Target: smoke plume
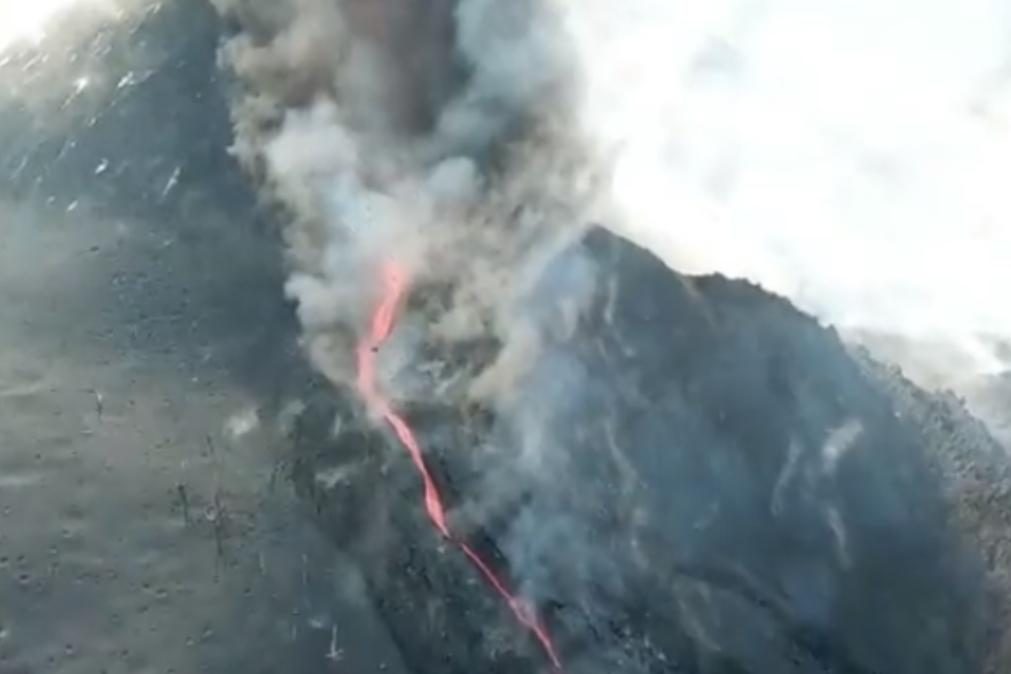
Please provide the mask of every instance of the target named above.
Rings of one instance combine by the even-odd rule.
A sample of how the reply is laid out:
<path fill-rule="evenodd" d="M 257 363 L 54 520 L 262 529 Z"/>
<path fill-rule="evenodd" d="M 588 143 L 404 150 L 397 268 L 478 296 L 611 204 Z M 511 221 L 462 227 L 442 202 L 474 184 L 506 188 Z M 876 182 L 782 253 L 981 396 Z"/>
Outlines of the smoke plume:
<path fill-rule="evenodd" d="M 915 343 L 929 336 L 965 355 L 975 373 L 1004 368 L 996 347 L 1011 331 L 997 294 L 1007 270 L 999 253 L 1010 242 L 1000 218 L 1005 197 L 994 183 L 969 180 L 970 168 L 992 178 L 1008 159 L 983 131 L 994 124 L 995 100 L 979 92 L 977 117 L 961 116 L 964 74 L 990 59 L 971 36 L 952 43 L 969 49 L 965 61 L 950 65 L 945 57 L 907 67 L 888 60 L 896 39 L 931 46 L 932 28 L 889 32 L 891 16 L 879 16 L 876 37 L 843 9 L 836 21 L 747 1 L 706 4 L 650 0 L 640 2 L 524 0 L 286 0 L 216 0 L 236 29 L 221 53 L 236 78 L 234 153 L 284 211 L 291 275 L 285 290 L 297 305 L 311 362 L 338 388 L 355 386 L 355 350 L 382 292 L 381 268 L 390 261 L 406 272 L 414 291 L 397 328 L 376 358 L 379 386 L 399 409 L 428 405 L 492 409 L 496 427 L 470 452 L 480 487 L 449 515 L 461 528 L 508 521 L 498 538 L 522 594 L 537 601 L 562 596 L 595 620 L 592 602 L 623 593 L 622 569 L 593 541 L 596 497 L 572 456 L 558 449 L 581 432 L 577 419 L 608 420 L 609 396 L 578 356 L 560 348 L 603 285 L 594 260 L 569 243 L 600 220 L 657 250 L 677 269 L 749 277 L 855 334 L 887 333 Z M 861 430 L 841 422 L 823 451 L 830 465 L 861 437 Z M 826 515 L 839 559 L 849 560 L 843 517 L 831 509 Z M 849 50 L 848 37 L 867 36 L 869 51 Z M 831 47 L 855 61 L 819 59 Z M 954 135 L 938 138 L 931 131 L 950 121 Z M 981 17 L 966 17 L 963 28 L 967 37 Z M 913 123 L 910 100 L 926 105 Z M 685 491 L 685 503 L 705 500 Z"/>
<path fill-rule="evenodd" d="M 317 363 L 334 377 L 347 378 L 331 326 L 361 324 L 362 277 L 393 244 L 420 277 L 439 284 L 451 269 L 457 295 L 439 322 L 440 330 L 480 330 L 501 307 L 457 305 L 498 303 L 504 294 L 477 292 L 480 283 L 501 290 L 501 268 L 523 254 L 501 230 L 521 226 L 535 238 L 595 218 L 653 249 L 678 271 L 746 277 L 782 295 L 903 367 L 922 384 L 971 390 L 977 377 L 1006 371 L 1011 314 L 1002 310 L 1011 245 L 1008 198 L 998 177 L 1009 173 L 1007 17 L 985 0 L 921 10 L 905 2 L 839 7 L 731 0 L 699 6 L 668 0 L 559 2 L 312 2 L 261 3 L 220 0 L 219 6 L 243 28 L 227 49 L 228 61 L 248 88 L 236 111 L 239 156 L 267 178 L 294 216 L 288 238 L 296 271 L 288 290 L 298 299 Z"/>
<path fill-rule="evenodd" d="M 568 38 L 564 8 L 536 0 L 505 3 L 477 0 L 459 3 L 333 2 L 304 0 L 287 4 L 224 3 L 222 9 L 244 26 L 223 52 L 246 91 L 235 108 L 238 156 L 250 169 L 261 174 L 291 216 L 287 235 L 293 272 L 286 291 L 297 301 L 309 351 L 316 365 L 337 384 L 351 381 L 348 341 L 360 332 L 378 291 L 377 270 L 383 260 L 393 260 L 408 269 L 415 286 L 441 287 L 447 297 L 436 306 L 415 309 L 414 318 L 434 327 L 431 334 L 448 343 L 491 337 L 504 341 L 502 360 L 508 362 L 536 344 L 536 334 L 514 318 L 531 289 L 524 286 L 551 257 L 552 241 L 564 241 L 586 225 L 602 191 L 600 170 L 574 122 L 578 96 L 575 51 Z M 467 395 L 488 396 L 504 378 L 517 376 L 514 367 L 493 363 Z"/>
<path fill-rule="evenodd" d="M 287 3 L 222 2 L 219 9 L 239 27 L 221 53 L 239 88 L 234 109 L 237 155 L 286 212 L 286 237 L 292 273 L 285 290 L 297 305 L 306 349 L 314 365 L 335 385 L 355 394 L 355 353 L 384 290 L 380 271 L 391 263 L 408 275 L 412 296 L 376 359 L 377 386 L 398 410 L 420 405 L 493 410 L 496 427 L 458 460 L 472 464 L 480 485 L 452 505 L 450 529 L 467 536 L 492 522 L 509 522 L 508 511 L 532 491 L 542 495 L 525 505 L 521 519 L 497 535 L 518 594 L 538 605 L 556 589 L 557 568 L 544 571 L 543 559 L 558 543 L 552 532 L 566 531 L 567 558 L 582 557 L 585 570 L 573 584 L 586 583 L 606 561 L 592 548 L 589 531 L 571 525 L 570 494 L 547 498 L 547 487 L 570 478 L 570 458 L 557 448 L 561 433 L 592 388 L 580 362 L 553 345 L 573 332 L 599 282 L 592 259 L 568 246 L 606 211 L 608 166 L 584 131 L 579 113 L 584 93 L 571 5 L 540 0 L 378 1 L 299 0 Z M 430 450 L 434 432 L 422 429 L 422 443 Z"/>
<path fill-rule="evenodd" d="M 420 283 L 449 288 L 450 298 L 425 316 L 433 334 L 451 342 L 491 335 L 505 343 L 500 360 L 476 380 L 469 395 L 485 399 L 498 384 L 508 390 L 541 338 L 525 303 L 547 240 L 569 235 L 595 216 L 643 241 L 683 272 L 721 272 L 754 279 L 941 384 L 954 372 L 992 373 L 1008 366 L 999 346 L 1011 333 L 1001 294 L 1008 284 L 1008 198 L 994 176 L 1008 174 L 1007 81 L 999 69 L 1006 41 L 984 2 L 927 12 L 922 22 L 892 30 L 903 8 L 842 10 L 830 21 L 825 6 L 806 10 L 741 1 L 696 6 L 664 0 L 633 3 L 464 0 L 419 3 L 307 0 L 274 3 L 219 0 L 220 9 L 242 28 L 223 53 L 245 89 L 235 109 L 238 155 L 250 169 L 263 175 L 292 216 L 287 236 L 294 270 L 287 292 L 297 301 L 313 361 L 336 382 L 350 381 L 348 339 L 359 332 L 375 293 L 375 271 L 381 258 L 396 257 Z"/>

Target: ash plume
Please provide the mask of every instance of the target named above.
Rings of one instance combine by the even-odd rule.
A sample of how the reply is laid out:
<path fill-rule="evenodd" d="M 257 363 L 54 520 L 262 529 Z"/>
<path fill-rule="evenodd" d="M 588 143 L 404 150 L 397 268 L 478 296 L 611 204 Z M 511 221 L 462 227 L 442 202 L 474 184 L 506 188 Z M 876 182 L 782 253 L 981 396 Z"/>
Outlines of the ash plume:
<path fill-rule="evenodd" d="M 237 76 L 235 153 L 287 215 L 286 239 L 292 272 L 285 290 L 296 303 L 309 358 L 330 382 L 355 396 L 355 344 L 364 334 L 382 288 L 380 268 L 392 260 L 410 276 L 412 300 L 376 364 L 382 387 L 398 407 L 427 406 L 476 407 L 495 411 L 498 429 L 469 455 L 487 487 L 457 503 L 451 515 L 465 532 L 499 518 L 535 486 L 562 481 L 569 467 L 554 438 L 586 378 L 576 362 L 551 345 L 572 334 L 598 286 L 593 260 L 570 249 L 599 211 L 608 175 L 580 130 L 577 115 L 580 80 L 564 2 L 482 0 L 403 2 L 301 0 L 287 3 L 221 2 L 218 9 L 239 28 L 221 51 L 225 65 Z M 535 570 L 547 542 L 520 528 L 502 535 L 519 591 L 536 602 L 546 597 Z M 564 518 L 565 503 L 548 501 L 530 504 L 530 521 Z M 573 558 L 591 549 L 585 533 L 571 537 Z M 478 359 L 461 357 L 475 349 L 486 355 Z"/>
<path fill-rule="evenodd" d="M 561 9 L 535 0 L 516 2 L 331 2 L 306 0 L 286 4 L 222 3 L 221 9 L 244 28 L 222 52 L 244 89 L 235 107 L 236 152 L 247 167 L 260 174 L 293 220 L 286 233 L 293 271 L 287 287 L 305 327 L 307 347 L 318 367 L 337 383 L 348 381 L 346 338 L 359 330 L 376 292 L 375 273 L 381 259 L 394 258 L 409 268 L 415 284 L 445 285 L 451 298 L 427 317 L 444 339 L 476 338 L 496 330 L 499 317 L 522 291 L 507 271 L 518 265 L 535 265 L 544 245 L 585 225 L 601 181 L 572 129 L 574 63 L 566 42 Z"/>
<path fill-rule="evenodd" d="M 1008 281 L 1004 259 L 1011 254 L 1005 193 L 989 176 L 1007 173 L 1007 67 L 1011 46 L 999 10 L 982 0 L 929 12 L 921 24 L 874 43 L 875 67 L 868 56 L 839 60 L 851 42 L 887 31 L 892 14 L 860 5 L 841 11 L 818 5 L 794 14 L 786 6 L 731 0 L 706 5 L 650 0 L 631 5 L 595 0 L 575 4 L 529 0 L 502 6 L 472 2 L 287 2 L 218 2 L 244 29 L 229 47 L 229 62 L 250 89 L 237 109 L 238 153 L 270 178 L 304 223 L 290 232 L 298 269 L 319 270 L 321 221 L 368 219 L 371 240 L 361 246 L 384 248 L 375 238 L 410 211 L 411 231 L 425 231 L 410 255 L 442 268 L 433 251 L 480 232 L 486 246 L 490 228 L 474 224 L 484 218 L 501 223 L 525 200 L 544 219 L 598 220 L 653 250 L 677 271 L 696 274 L 717 272 L 754 281 L 788 298 L 930 388 L 952 387 L 974 401 L 973 391 L 1011 367 L 1004 352 L 1011 333 L 1001 294 Z M 293 286 L 309 315 L 336 285 L 301 277 Z M 331 188 L 323 205 L 313 175 L 357 175 L 359 184 Z M 922 45 L 947 44 L 955 58 L 940 64 Z M 531 176 L 556 180 L 554 185 L 521 183 Z M 793 44 L 806 59 L 792 59 L 783 45 Z M 340 215 L 334 203 L 356 204 Z"/>

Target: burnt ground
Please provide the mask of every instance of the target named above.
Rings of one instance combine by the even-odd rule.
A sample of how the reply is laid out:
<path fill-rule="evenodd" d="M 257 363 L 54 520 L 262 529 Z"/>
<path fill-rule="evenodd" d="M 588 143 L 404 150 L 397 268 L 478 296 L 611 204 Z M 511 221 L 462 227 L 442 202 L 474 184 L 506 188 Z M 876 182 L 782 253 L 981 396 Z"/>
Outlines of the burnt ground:
<path fill-rule="evenodd" d="M 421 514 L 417 475 L 393 439 L 364 419 L 355 399 L 315 379 L 299 356 L 294 319 L 280 292 L 284 271 L 275 223 L 225 151 L 230 137 L 224 87 L 213 60 L 220 27 L 204 2 L 178 0 L 44 64 L 27 51 L 0 66 L 3 81 L 22 83 L 0 97 L 0 196 L 4 209 L 0 270 L 0 672 L 287 671 L 544 672 L 546 660 L 462 558 L 438 540 Z M 1008 467 L 1006 455 L 956 398 L 921 392 L 895 371 L 847 349 L 834 334 L 781 300 L 743 282 L 679 276 L 635 246 L 597 230 L 570 252 L 595 264 L 600 281 L 595 301 L 574 335 L 553 340 L 529 385 L 530 405 L 548 409 L 554 460 L 533 477 L 510 460 L 523 437 L 512 410 L 422 406 L 410 408 L 442 487 L 461 510 L 459 525 L 513 583 L 534 593 L 571 673 L 584 672 L 1007 672 Z M 466 514 L 489 491 L 488 474 L 518 486 L 497 495 L 492 508 Z M 76 95 L 65 61 L 105 75 Z M 253 411 L 260 424 L 237 434 L 225 422 Z"/>

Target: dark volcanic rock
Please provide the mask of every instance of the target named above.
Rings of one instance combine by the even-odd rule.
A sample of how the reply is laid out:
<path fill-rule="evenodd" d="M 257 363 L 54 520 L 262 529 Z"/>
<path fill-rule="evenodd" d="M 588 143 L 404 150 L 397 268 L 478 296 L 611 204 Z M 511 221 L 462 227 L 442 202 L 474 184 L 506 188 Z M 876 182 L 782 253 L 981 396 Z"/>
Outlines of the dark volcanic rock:
<path fill-rule="evenodd" d="M 527 595 L 536 597 L 571 672 L 842 673 L 982 672 L 999 607 L 989 598 L 995 561 L 978 533 L 1006 510 L 968 479 L 976 447 L 987 443 L 981 426 L 921 410 L 935 404 L 907 384 L 854 361 L 834 333 L 758 287 L 717 277 L 681 278 L 644 250 L 598 229 L 558 259 L 558 267 L 580 258 L 596 270 L 596 297 L 574 332 L 548 341 L 529 374 L 520 379 L 521 403 L 480 412 L 431 406 L 411 411 L 440 482 L 458 507 L 455 521 Z M 547 661 L 453 546 L 441 543 L 423 517 L 419 481 L 396 441 L 321 389 L 299 425 L 295 479 L 302 492 L 312 498 L 328 533 L 362 562 L 371 591 L 405 656 L 416 672 L 542 672 Z M 534 471 L 515 458 L 526 450 L 522 410 L 535 409 L 548 446 Z M 964 449 L 958 486 L 950 486 L 951 464 L 937 464 L 952 443 Z M 335 414 L 345 421 L 336 439 L 329 440 Z"/>
<path fill-rule="evenodd" d="M 983 670 L 988 674 L 1007 671 L 1011 658 L 1011 570 L 1011 468 L 1006 449 L 990 436 L 986 427 L 968 412 L 965 402 L 950 394 L 931 395 L 916 387 L 895 370 L 878 364 L 861 350 L 854 355 L 866 370 L 892 398 L 897 413 L 920 431 L 924 439 L 925 456 L 940 479 L 946 501 L 951 504 L 957 524 L 985 560 L 988 622 L 986 649 L 988 656 Z"/>

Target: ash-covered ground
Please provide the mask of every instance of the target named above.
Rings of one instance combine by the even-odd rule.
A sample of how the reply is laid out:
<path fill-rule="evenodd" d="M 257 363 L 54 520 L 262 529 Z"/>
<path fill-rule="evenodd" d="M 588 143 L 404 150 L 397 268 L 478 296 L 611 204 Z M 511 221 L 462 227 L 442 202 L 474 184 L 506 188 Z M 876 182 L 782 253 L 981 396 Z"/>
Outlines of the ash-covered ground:
<path fill-rule="evenodd" d="M 285 275 L 278 215 L 264 207 L 225 149 L 232 143 L 225 84 L 215 59 L 222 27 L 210 8 L 198 0 L 154 6 L 45 62 L 30 49 L 3 60 L 0 81 L 21 83 L 2 98 L 0 291 L 0 672 L 542 672 L 547 660 L 464 558 L 439 540 L 423 515 L 418 475 L 400 446 L 364 410 L 354 394 L 312 373 L 299 349 L 293 309 L 281 296 Z M 516 585 L 535 598 L 569 672 L 808 673 L 999 673 L 1011 668 L 1008 618 L 1010 477 L 1005 451 L 955 397 L 926 394 L 778 298 L 744 282 L 678 276 L 646 251 L 597 228 L 562 250 L 542 274 L 543 311 L 562 313 L 569 272 L 587 266 L 597 281 L 577 323 L 553 334 L 508 418 L 481 404 L 450 406 L 413 400 L 403 411 L 417 429 L 461 531 Z M 515 420 L 542 421 L 555 452 L 528 472 L 502 456 L 524 431 Z M 431 356 L 467 374 L 494 358 L 495 343 Z M 438 303 L 439 294 L 420 288 L 411 303 Z"/>
<path fill-rule="evenodd" d="M 215 68 L 218 28 L 215 14 L 201 2 L 173 2 L 102 31 L 82 44 L 61 41 L 59 32 L 39 49 L 12 53 L 3 61 L 0 112 L 0 205 L 0 673 L 267 672 L 402 671 L 385 629 L 353 590 L 357 571 L 323 535 L 293 495 L 281 461 L 285 443 L 272 424 L 274 383 L 298 368 L 294 321 L 282 295 L 281 253 L 275 233 L 226 151 L 231 128 Z"/>

